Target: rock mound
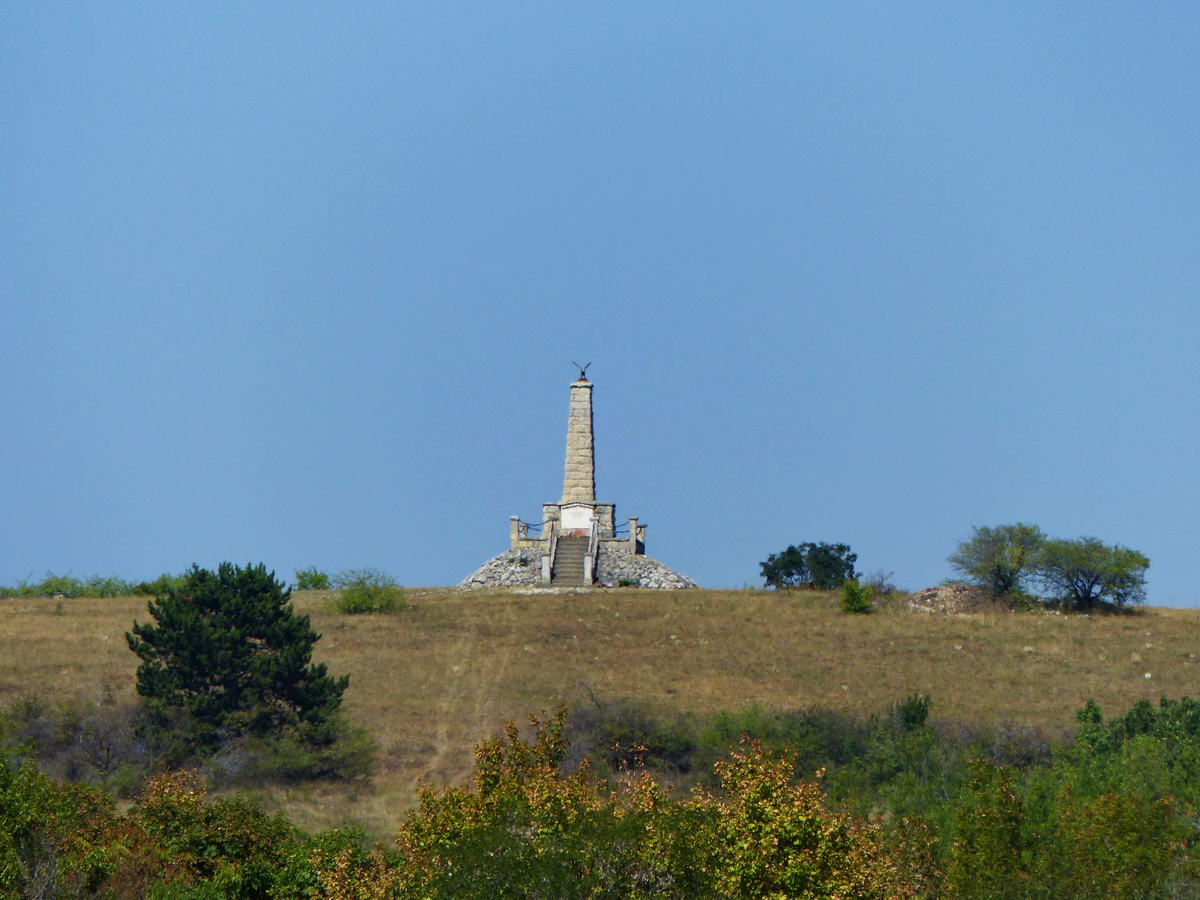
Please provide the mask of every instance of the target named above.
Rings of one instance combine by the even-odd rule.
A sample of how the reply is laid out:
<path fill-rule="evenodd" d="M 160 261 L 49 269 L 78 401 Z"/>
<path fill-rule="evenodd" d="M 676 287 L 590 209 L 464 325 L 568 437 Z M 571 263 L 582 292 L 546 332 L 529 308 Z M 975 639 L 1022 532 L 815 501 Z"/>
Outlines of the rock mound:
<path fill-rule="evenodd" d="M 622 581 L 631 582 L 631 586 L 652 589 L 682 589 L 699 587 L 695 581 L 671 569 L 653 558 L 601 547 L 598 557 L 597 582 L 607 587 L 619 586 Z"/>
<path fill-rule="evenodd" d="M 994 598 L 985 588 L 962 584 L 949 584 L 920 590 L 909 597 L 909 605 L 914 611 L 947 614 L 959 614 L 972 612 L 994 607 Z"/>
<path fill-rule="evenodd" d="M 964 584 L 949 584 L 936 587 L 931 587 L 913 594 L 909 598 L 909 607 L 915 611 L 954 615 L 987 612 L 1009 612 L 1018 610 L 1052 612 L 1052 603 L 1044 598 L 1036 597 L 1017 598 L 996 596 L 984 587 Z"/>
<path fill-rule="evenodd" d="M 541 566 L 540 555 L 532 550 L 524 548 L 515 548 L 504 552 L 486 562 L 456 586 L 460 589 L 469 589 L 515 587 L 533 587 L 541 584 Z"/>
<path fill-rule="evenodd" d="M 616 587 L 627 581 L 629 585 L 649 589 L 681 589 L 698 587 L 696 582 L 652 558 L 601 546 L 597 562 L 597 586 Z M 534 550 L 519 548 L 508 550 L 489 560 L 456 586 L 460 589 L 489 589 L 515 587 L 539 587 L 541 582 L 540 555 Z"/>

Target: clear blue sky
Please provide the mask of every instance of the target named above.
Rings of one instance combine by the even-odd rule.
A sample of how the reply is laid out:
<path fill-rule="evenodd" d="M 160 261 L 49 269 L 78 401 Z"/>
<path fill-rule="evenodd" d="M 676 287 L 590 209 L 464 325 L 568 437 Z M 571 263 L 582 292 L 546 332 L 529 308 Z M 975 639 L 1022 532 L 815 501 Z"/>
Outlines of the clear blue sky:
<path fill-rule="evenodd" d="M 76 4 L 9 2 L 0 13 L 0 307 L 3 311 L 0 584 L 50 571 L 146 578 L 197 563 L 262 561 L 289 579 L 295 567 L 379 567 L 411 585 L 451 584 L 506 547 L 508 515 L 532 519 L 560 493 L 570 359 L 594 362 L 598 497 L 649 523 L 649 553 L 710 587 L 758 584 L 758 562 L 791 542 L 847 541 L 867 572 L 883 568 L 914 590 L 950 576 L 945 557 L 974 525 L 1032 521 L 1058 537 L 1093 535 L 1149 554 L 1151 603 L 1197 606 L 1197 339 L 1200 329 L 1200 7 L 1192 3 L 333 3 Z"/>

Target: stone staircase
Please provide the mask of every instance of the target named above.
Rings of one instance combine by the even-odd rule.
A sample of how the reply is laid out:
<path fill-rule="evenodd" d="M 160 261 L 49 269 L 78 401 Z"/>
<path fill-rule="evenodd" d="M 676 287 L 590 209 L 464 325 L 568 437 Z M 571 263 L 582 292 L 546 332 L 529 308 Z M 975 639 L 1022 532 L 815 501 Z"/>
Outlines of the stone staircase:
<path fill-rule="evenodd" d="M 552 586 L 585 586 L 584 577 L 584 563 L 589 544 L 589 537 L 558 537 L 554 567 L 551 579 Z"/>

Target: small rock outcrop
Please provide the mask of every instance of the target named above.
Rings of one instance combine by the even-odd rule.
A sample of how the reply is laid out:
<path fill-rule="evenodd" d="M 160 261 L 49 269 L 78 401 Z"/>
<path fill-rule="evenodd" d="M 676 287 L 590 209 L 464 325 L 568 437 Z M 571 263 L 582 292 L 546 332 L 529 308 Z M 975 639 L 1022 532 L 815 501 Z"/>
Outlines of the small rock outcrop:
<path fill-rule="evenodd" d="M 596 587 L 634 586 L 647 589 L 681 589 L 698 587 L 696 582 L 650 557 L 601 547 L 598 554 Z M 541 557 L 530 549 L 516 548 L 504 552 L 489 560 L 458 584 L 458 589 L 489 589 L 515 587 L 541 587 Z"/>

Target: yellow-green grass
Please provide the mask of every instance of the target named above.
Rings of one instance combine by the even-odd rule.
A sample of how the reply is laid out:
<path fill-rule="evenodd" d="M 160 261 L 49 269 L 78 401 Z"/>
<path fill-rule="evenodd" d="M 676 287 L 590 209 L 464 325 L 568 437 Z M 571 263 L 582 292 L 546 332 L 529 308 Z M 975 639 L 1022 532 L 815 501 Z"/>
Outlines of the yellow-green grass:
<path fill-rule="evenodd" d="M 388 615 L 351 616 L 332 613 L 328 592 L 297 592 L 293 601 L 323 635 L 314 655 L 335 673 L 352 676 L 344 703 L 351 718 L 373 732 L 382 747 L 380 768 L 367 789 L 334 783 L 265 790 L 262 798 L 308 828 L 325 828 L 351 820 L 385 836 L 415 799 L 417 783 L 446 784 L 469 777 L 474 743 L 497 732 L 503 721 L 563 703 L 632 698 L 671 712 L 706 713 L 757 705 L 792 708 L 822 705 L 866 715 L 916 690 L 933 695 L 932 717 L 979 723 L 1019 722 L 1057 731 L 1071 726 L 1075 710 L 1091 697 L 1109 713 L 1121 712 L 1138 698 L 1195 694 L 1200 673 L 1200 610 L 1147 609 L 1133 615 L 1085 617 L 998 613 L 958 616 L 911 612 L 901 606 L 866 616 L 845 615 L 830 594 L 699 590 L 672 592 L 609 590 L 575 594 L 462 593 L 444 589 L 409 589 L 410 610 Z M 136 662 L 123 637 L 135 619 L 147 619 L 144 597 L 105 599 L 0 599 L 0 706 L 31 692 L 49 700 L 99 696 L 107 684 L 119 699 L 133 699 Z"/>

